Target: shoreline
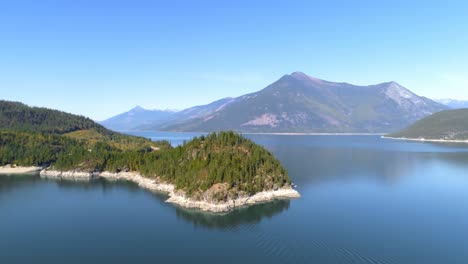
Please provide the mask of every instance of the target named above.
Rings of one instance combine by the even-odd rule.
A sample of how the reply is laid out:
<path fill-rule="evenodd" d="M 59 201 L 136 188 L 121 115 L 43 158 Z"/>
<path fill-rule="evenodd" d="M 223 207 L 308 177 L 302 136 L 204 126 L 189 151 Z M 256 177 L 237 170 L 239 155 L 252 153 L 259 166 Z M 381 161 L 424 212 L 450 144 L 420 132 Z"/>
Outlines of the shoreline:
<path fill-rule="evenodd" d="M 16 166 L 6 165 L 4 166 L 0 166 L 0 174 L 34 174 L 39 173 L 42 169 L 42 167 L 30 166 L 27 167 L 23 166 Z"/>
<path fill-rule="evenodd" d="M 383 136 L 389 133 L 347 133 L 319 132 L 245 132 L 233 131 L 236 133 L 243 135 L 276 135 L 295 136 L 293 135 L 302 136 L 309 136 L 307 135 L 314 136 Z M 118 131 L 122 133 L 141 132 L 149 132 L 166 133 L 189 134 L 200 134 L 207 135 L 213 132 L 196 132 L 174 131 L 159 131 L 145 130 L 141 131 L 137 130 L 130 130 L 126 131 Z"/>
<path fill-rule="evenodd" d="M 289 132 L 283 133 L 273 133 L 275 132 L 269 133 L 265 133 L 259 132 L 257 133 L 254 132 L 250 133 L 241 133 L 239 134 L 252 135 L 274 135 L 295 136 L 381 136 L 386 134 L 384 133 L 309 133 L 305 132 L 305 133 L 298 132 L 298 133 L 293 132 L 287 133 Z"/>
<path fill-rule="evenodd" d="M 183 192 L 176 190 L 175 185 L 165 182 L 160 182 L 156 179 L 146 178 L 135 172 L 126 172 L 114 173 L 106 171 L 99 173 L 95 173 L 68 171 L 58 171 L 43 169 L 40 173 L 41 178 L 62 179 L 84 179 L 103 178 L 109 180 L 126 180 L 136 183 L 139 187 L 155 192 L 166 193 L 169 197 L 166 202 L 175 204 L 187 208 L 198 209 L 206 212 L 221 213 L 225 213 L 241 207 L 267 202 L 277 199 L 291 199 L 300 198 L 300 194 L 291 187 L 285 187 L 274 190 L 260 192 L 250 196 L 245 196 L 221 202 L 215 202 L 204 200 L 195 200 L 186 196 Z"/>
<path fill-rule="evenodd" d="M 433 139 L 417 138 L 413 138 L 397 137 L 393 137 L 383 136 L 381 137 L 385 139 L 400 140 L 409 141 L 424 142 L 443 143 L 468 143 L 468 140 L 453 140 L 437 139 Z"/>

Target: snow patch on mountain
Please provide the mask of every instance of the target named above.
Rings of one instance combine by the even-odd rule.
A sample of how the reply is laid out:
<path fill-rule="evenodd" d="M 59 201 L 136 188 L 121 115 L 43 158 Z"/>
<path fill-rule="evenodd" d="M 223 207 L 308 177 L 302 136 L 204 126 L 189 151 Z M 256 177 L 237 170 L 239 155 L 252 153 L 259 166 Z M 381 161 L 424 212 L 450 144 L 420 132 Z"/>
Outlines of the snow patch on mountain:
<path fill-rule="evenodd" d="M 395 82 L 391 82 L 385 91 L 386 96 L 396 102 L 400 106 L 408 103 L 408 101 L 414 104 L 418 105 L 425 104 L 425 102 L 419 97 L 407 89 Z"/>

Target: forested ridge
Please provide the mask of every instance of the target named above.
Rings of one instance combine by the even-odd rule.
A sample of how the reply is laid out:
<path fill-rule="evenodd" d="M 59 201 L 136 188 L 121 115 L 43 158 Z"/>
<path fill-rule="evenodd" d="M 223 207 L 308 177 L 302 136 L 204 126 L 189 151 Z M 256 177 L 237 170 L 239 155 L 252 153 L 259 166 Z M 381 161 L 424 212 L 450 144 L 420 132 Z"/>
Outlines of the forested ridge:
<path fill-rule="evenodd" d="M 447 140 L 468 140 L 468 109 L 456 109 L 454 110 L 449 110 L 438 112 L 418 121 L 404 130 L 388 135 L 389 137 L 419 139 L 424 138 L 424 139 Z"/>
<path fill-rule="evenodd" d="M 116 148 L 127 149 L 149 147 L 154 145 L 150 140 L 139 137 L 126 135 L 107 129 L 101 125 L 86 117 L 75 115 L 52 109 L 36 107 L 30 107 L 19 102 L 13 102 L 0 100 L 0 131 L 6 131 L 36 133 L 41 133 L 45 135 L 62 135 L 76 140 L 88 146 L 98 142 L 105 142 Z"/>
<path fill-rule="evenodd" d="M 147 177 L 155 178 L 175 184 L 177 189 L 183 190 L 190 195 L 197 195 L 217 184 L 225 184 L 231 195 L 240 192 L 251 194 L 265 190 L 275 189 L 290 184 L 287 172 L 280 163 L 269 151 L 249 140 L 231 131 L 215 133 L 195 138 L 179 147 L 172 147 L 167 141 L 155 142 L 142 138 L 120 134 L 106 129 L 86 118 L 64 113 L 59 111 L 40 108 L 30 108 L 22 104 L 0 101 L 1 126 L 0 131 L 0 165 L 13 164 L 25 166 L 33 165 L 47 167 L 58 170 L 74 170 L 99 172 L 106 171 L 114 172 L 135 171 Z M 64 125 L 59 124 L 63 121 Z"/>
<path fill-rule="evenodd" d="M 91 119 L 81 116 L 66 113 L 61 111 L 37 107 L 30 107 L 22 103 L 0 100 L 0 128 L 3 130 L 8 130 L 34 132 L 55 133 L 62 134 L 78 130 L 87 129 L 95 129 L 104 134 L 112 134 L 112 131 L 108 130 L 102 126 L 96 123 Z"/>

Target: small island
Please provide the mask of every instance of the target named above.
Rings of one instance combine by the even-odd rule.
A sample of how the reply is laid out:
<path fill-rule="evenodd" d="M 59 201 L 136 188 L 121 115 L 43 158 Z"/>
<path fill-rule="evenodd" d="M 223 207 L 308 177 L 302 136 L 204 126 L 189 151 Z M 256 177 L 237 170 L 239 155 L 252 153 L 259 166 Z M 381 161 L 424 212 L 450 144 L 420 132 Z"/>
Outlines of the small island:
<path fill-rule="evenodd" d="M 468 143 L 468 109 L 458 109 L 454 110 L 448 110 L 439 112 L 431 115 L 415 123 L 409 127 L 399 132 L 390 134 L 385 136 L 387 138 L 422 141 L 439 142 Z"/>
<path fill-rule="evenodd" d="M 30 107 L 16 102 L 0 101 L 0 167 L 0 173 L 20 173 L 40 170 L 41 177 L 67 179 L 89 179 L 100 177 L 112 180 L 125 180 L 132 181 L 149 190 L 168 193 L 169 197 L 167 201 L 181 206 L 215 212 L 226 212 L 242 206 L 279 199 L 300 197 L 299 193 L 293 189 L 287 171 L 269 151 L 249 140 L 231 131 L 214 133 L 204 136 L 197 137 L 181 146 L 173 147 L 166 141 L 154 142 L 144 138 L 126 135 L 109 130 L 98 124 L 88 118 L 45 108 Z"/>

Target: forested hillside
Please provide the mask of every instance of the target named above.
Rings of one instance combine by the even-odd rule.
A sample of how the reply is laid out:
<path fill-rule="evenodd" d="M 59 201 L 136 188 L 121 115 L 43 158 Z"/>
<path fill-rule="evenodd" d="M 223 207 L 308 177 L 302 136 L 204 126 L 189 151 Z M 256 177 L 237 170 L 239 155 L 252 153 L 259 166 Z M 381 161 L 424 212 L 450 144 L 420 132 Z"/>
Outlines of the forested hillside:
<path fill-rule="evenodd" d="M 34 107 L 30 107 L 24 104 L 17 102 L 12 102 L 0 100 L 0 128 L 3 130 L 18 130 L 30 132 L 41 132 L 62 134 L 78 130 L 87 129 L 95 129 L 101 133 L 108 134 L 112 133 L 111 131 L 96 123 L 90 119 L 82 116 L 74 115 L 59 111 L 45 108 Z"/>
<path fill-rule="evenodd" d="M 166 141 L 154 142 L 141 138 L 124 135 L 105 129 L 86 118 L 51 110 L 39 108 L 30 108 L 21 104 L 14 103 L 2 108 L 7 110 L 1 113 L 3 124 L 9 124 L 0 128 L 0 166 L 8 164 L 49 167 L 56 170 L 74 170 L 94 172 L 111 171 L 109 172 L 135 171 L 145 176 L 175 184 L 177 188 L 195 197 L 216 185 L 222 187 L 224 191 L 217 199 L 224 199 L 235 196 L 242 192 L 250 194 L 266 190 L 276 189 L 285 186 L 290 186 L 290 181 L 286 171 L 279 162 L 269 151 L 249 140 L 232 132 L 221 132 L 199 137 L 183 145 L 174 148 Z M 64 120 L 65 126 L 59 125 Z"/>
<path fill-rule="evenodd" d="M 56 110 L 37 107 L 30 107 L 22 103 L 5 101 L 0 100 L 0 131 L 31 132 L 47 134 L 63 135 L 75 139 L 88 146 L 98 142 L 104 141 L 117 148 L 124 149 L 151 147 L 153 143 L 146 139 L 138 137 L 125 135 L 120 133 L 109 130 L 86 117 L 71 114 Z"/>
<path fill-rule="evenodd" d="M 468 140 L 468 109 L 458 109 L 454 110 L 449 110 L 436 113 L 421 120 L 415 123 L 409 127 L 397 133 L 390 134 L 389 137 L 405 138 L 420 139 L 453 140 Z"/>

